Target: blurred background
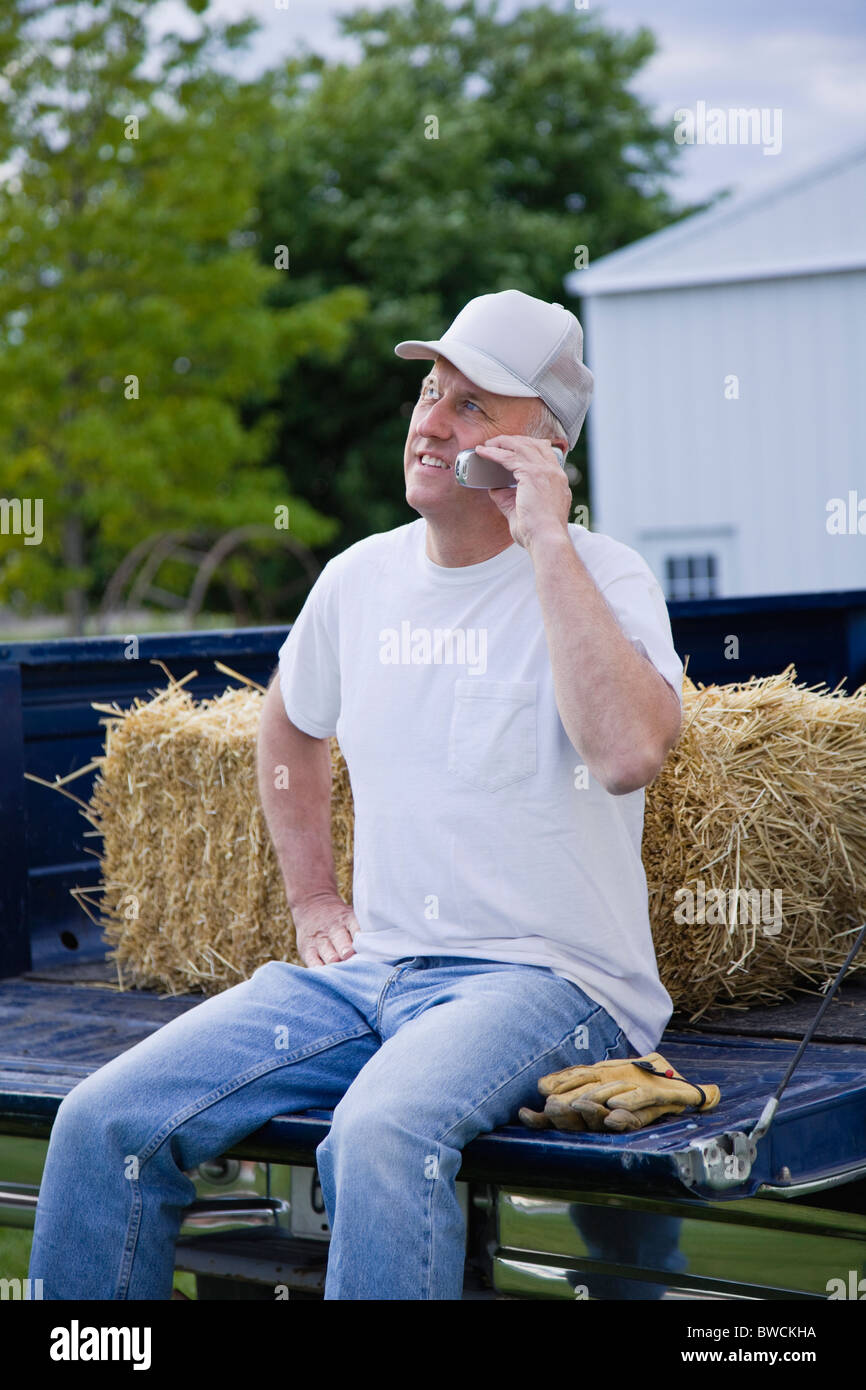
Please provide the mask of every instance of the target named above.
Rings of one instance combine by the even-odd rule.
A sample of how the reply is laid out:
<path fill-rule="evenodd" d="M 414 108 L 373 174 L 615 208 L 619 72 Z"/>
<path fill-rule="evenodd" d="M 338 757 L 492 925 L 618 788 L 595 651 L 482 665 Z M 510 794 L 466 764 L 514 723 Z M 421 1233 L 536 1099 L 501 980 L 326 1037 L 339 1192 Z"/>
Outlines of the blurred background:
<path fill-rule="evenodd" d="M 597 392 L 568 469 L 578 518 L 638 549 L 671 599 L 841 589 L 866 586 L 866 16 L 861 1 L 731 0 L 723 7 L 680 0 L 532 4 L 429 0 L 360 6 L 335 0 L 7 1 L 0 13 L 0 638 L 288 623 L 324 562 L 363 536 L 416 519 L 405 501 L 401 451 L 424 365 L 395 358 L 397 340 L 438 335 L 470 297 L 510 287 L 570 306 L 582 320 Z"/>

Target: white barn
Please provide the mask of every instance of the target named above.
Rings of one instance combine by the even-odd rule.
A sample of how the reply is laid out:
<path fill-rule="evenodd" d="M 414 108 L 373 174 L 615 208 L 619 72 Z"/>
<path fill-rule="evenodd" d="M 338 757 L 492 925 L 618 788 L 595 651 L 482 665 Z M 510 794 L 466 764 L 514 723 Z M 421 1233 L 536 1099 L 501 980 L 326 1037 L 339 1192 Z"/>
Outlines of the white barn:
<path fill-rule="evenodd" d="M 646 558 L 669 599 L 841 590 L 866 587 L 866 146 L 758 196 L 741 197 L 686 219 L 568 275 L 565 288 L 580 300 L 588 364 L 595 374 L 594 398 L 587 416 L 591 526 L 631 545 Z"/>

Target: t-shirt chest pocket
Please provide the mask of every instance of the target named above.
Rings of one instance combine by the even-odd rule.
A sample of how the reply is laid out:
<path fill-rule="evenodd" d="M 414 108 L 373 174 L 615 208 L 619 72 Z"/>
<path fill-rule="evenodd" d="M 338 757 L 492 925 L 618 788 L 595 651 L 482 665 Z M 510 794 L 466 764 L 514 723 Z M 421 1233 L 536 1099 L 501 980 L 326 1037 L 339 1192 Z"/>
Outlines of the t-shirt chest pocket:
<path fill-rule="evenodd" d="M 470 785 L 486 791 L 496 791 L 535 774 L 537 767 L 536 681 L 512 682 L 488 681 L 466 678 L 455 680 L 452 712 L 448 742 L 448 771 Z"/>

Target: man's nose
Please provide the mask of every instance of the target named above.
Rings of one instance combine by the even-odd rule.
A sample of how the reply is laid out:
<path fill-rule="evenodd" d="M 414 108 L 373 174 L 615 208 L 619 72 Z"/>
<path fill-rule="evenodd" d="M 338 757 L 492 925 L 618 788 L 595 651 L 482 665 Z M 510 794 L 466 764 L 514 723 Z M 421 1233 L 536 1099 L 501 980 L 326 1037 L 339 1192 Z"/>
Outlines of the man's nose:
<path fill-rule="evenodd" d="M 418 433 L 445 438 L 449 437 L 452 431 L 452 425 L 449 408 L 443 398 L 436 401 L 422 404 L 418 418 Z"/>

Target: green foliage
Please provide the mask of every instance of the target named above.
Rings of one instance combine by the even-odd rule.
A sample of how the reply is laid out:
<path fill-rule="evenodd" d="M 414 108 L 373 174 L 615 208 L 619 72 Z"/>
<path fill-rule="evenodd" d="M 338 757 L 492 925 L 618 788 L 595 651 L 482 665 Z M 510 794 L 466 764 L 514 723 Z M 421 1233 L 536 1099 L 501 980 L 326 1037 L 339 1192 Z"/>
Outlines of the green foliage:
<path fill-rule="evenodd" d="M 284 242 L 291 250 L 291 272 L 276 289 L 272 302 L 290 308 L 345 283 L 365 288 L 370 310 L 355 325 L 338 364 L 309 356 L 292 364 L 283 380 L 279 447 L 293 446 L 292 487 L 344 522 L 337 549 L 366 534 L 415 519 L 404 498 L 402 456 L 408 417 L 427 364 L 400 362 L 392 348 L 402 338 L 438 336 L 470 297 L 510 287 L 570 305 L 562 280 L 574 267 L 576 246 L 588 246 L 591 261 L 694 210 L 674 208 L 664 190 L 675 150 L 669 127 L 659 125 L 627 85 L 656 48 L 648 30 L 623 35 L 569 6 L 539 6 L 502 20 L 497 3 L 414 0 L 375 11 L 361 9 L 341 19 L 342 30 L 360 45 L 361 59 L 351 67 L 311 53 L 287 63 L 277 96 L 285 112 L 269 145 L 275 156 L 261 188 L 262 248 Z M 583 438 L 572 458 L 586 472 Z M 585 477 L 575 500 L 586 499 Z"/>
<path fill-rule="evenodd" d="M 216 530 L 273 520 L 275 506 L 289 505 L 293 536 L 327 555 L 368 534 L 415 518 L 405 502 L 402 461 L 407 421 L 426 365 L 395 358 L 397 340 L 440 333 L 470 297 L 511 286 L 568 304 L 564 282 L 582 245 L 593 260 L 694 210 L 674 207 L 665 189 L 678 147 L 629 87 L 655 48 L 650 32 L 620 33 L 562 0 L 502 18 L 497 0 L 411 0 L 342 17 L 342 32 L 358 46 L 358 60 L 337 63 L 307 50 L 247 85 L 218 69 L 215 58 L 243 47 L 258 22 L 214 23 L 203 0 L 186 0 L 198 20 L 192 38 L 168 33 L 156 49 L 146 30 L 147 0 L 17 0 L 0 10 L 0 158 L 18 171 L 0 190 L 0 497 L 43 499 L 45 537 L 37 547 L 0 534 L 0 602 L 21 610 L 66 603 L 70 630 L 77 632 L 122 557 L 144 537 L 161 530 Z M 257 543 L 225 572 L 236 593 L 280 584 L 280 550 Z M 586 500 L 584 440 L 573 457 L 584 473 L 575 500 Z M 166 570 L 168 588 L 183 589 L 183 569 Z"/>
<path fill-rule="evenodd" d="M 299 305 L 273 306 L 266 302 L 282 272 L 258 256 L 256 157 L 272 101 L 268 80 L 244 86 L 213 69 L 212 53 L 245 40 L 255 24 L 201 30 L 191 41 L 167 35 L 156 72 L 145 24 L 145 0 L 113 0 L 87 7 L 29 1 L 0 16 L 0 74 L 6 89 L 0 124 L 0 161 L 11 160 L 17 172 L 0 191 L 0 495 L 42 500 L 44 539 L 31 547 L 14 535 L 0 536 L 0 600 L 21 609 L 66 602 L 70 631 L 81 631 L 85 613 L 126 551 L 151 532 L 188 526 L 202 530 L 273 521 L 275 505 L 290 504 L 293 536 L 316 546 L 333 537 L 337 525 L 304 499 L 291 497 L 284 472 L 270 459 L 279 421 L 271 403 L 282 372 L 307 352 L 326 360 L 345 345 L 349 325 L 366 306 L 361 288 L 332 282 Z M 35 23 L 50 9 L 66 21 L 49 30 Z"/>

